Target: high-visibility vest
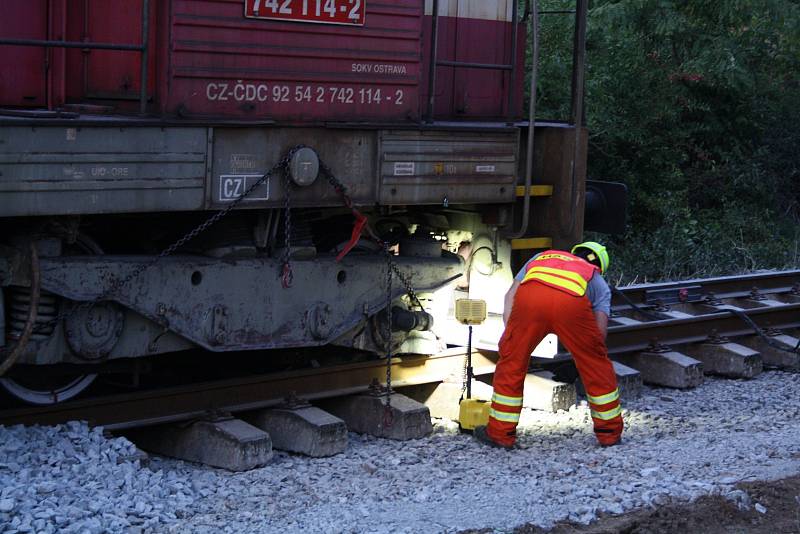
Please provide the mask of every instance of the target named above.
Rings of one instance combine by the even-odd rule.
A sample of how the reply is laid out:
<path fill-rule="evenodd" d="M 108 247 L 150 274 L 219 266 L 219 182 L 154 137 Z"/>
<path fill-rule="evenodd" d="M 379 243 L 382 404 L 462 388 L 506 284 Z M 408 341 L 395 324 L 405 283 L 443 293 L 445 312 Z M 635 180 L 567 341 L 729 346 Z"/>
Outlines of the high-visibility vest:
<path fill-rule="evenodd" d="M 530 281 L 536 281 L 575 296 L 583 296 L 586 292 L 588 283 L 598 268 L 579 257 L 563 251 L 553 250 L 547 250 L 528 262 L 526 266 L 527 271 L 521 282 L 523 284 Z"/>

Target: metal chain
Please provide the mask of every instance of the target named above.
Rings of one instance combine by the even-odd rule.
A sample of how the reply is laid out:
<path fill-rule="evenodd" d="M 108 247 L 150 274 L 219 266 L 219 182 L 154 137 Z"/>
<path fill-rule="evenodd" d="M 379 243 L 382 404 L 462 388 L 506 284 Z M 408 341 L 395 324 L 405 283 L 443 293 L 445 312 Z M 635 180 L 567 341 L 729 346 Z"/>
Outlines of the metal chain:
<path fill-rule="evenodd" d="M 410 280 L 400 271 L 398 265 L 393 260 L 391 254 L 388 254 L 388 260 L 392 270 L 397 277 L 401 282 L 412 301 L 423 312 L 424 308 L 411 284 Z"/>
<path fill-rule="evenodd" d="M 409 279 L 400 270 L 391 253 L 388 243 L 382 240 L 367 226 L 366 229 L 369 237 L 380 245 L 387 258 L 388 265 L 393 273 L 400 280 L 411 299 L 413 304 L 419 307 L 420 310 L 424 310 L 424 308 L 411 284 Z M 327 165 L 320 161 L 320 169 L 329 183 L 343 199 L 345 206 L 349 209 L 353 209 L 353 204 L 347 188 L 342 182 L 337 179 Z"/>
<path fill-rule="evenodd" d="M 293 273 L 290 261 L 291 257 L 291 236 L 292 232 L 291 219 L 291 203 L 290 199 L 291 189 L 291 180 L 288 172 L 284 172 L 285 180 L 284 184 L 285 188 L 285 198 L 284 207 L 285 211 L 284 224 L 284 240 L 285 250 L 283 256 L 283 262 L 281 276 L 281 283 L 283 288 L 286 289 L 292 286 L 293 278 Z"/>
<path fill-rule="evenodd" d="M 282 169 L 288 176 L 288 164 L 295 153 L 305 145 L 297 145 L 287 152 L 285 156 L 255 182 L 239 197 L 234 200 L 222 210 L 217 212 L 189 232 L 167 247 L 150 260 L 140 265 L 123 278 L 115 279 L 101 295 L 89 301 L 82 302 L 71 307 L 68 311 L 59 313 L 56 317 L 39 325 L 33 333 L 39 333 L 53 327 L 61 321 L 70 317 L 79 311 L 89 308 L 108 298 L 122 287 L 128 284 L 143 272 L 164 258 L 171 255 L 176 251 L 230 213 L 234 209 L 258 187 L 278 171 Z M 4 353 L 6 349 L 0 349 L 0 354 Z"/>
<path fill-rule="evenodd" d="M 328 182 L 343 199 L 344 203 L 347 208 L 352 209 L 352 200 L 345 185 L 335 177 L 331 170 L 324 162 L 320 160 L 319 165 L 320 170 L 324 175 Z"/>
<path fill-rule="evenodd" d="M 386 354 L 386 392 L 384 412 L 384 427 L 391 427 L 393 423 L 393 414 L 391 406 L 392 350 L 392 302 L 393 298 L 392 279 L 393 272 L 392 265 L 391 254 L 388 249 L 388 244 L 384 244 L 384 250 L 387 260 L 387 270 L 386 291 L 387 299 Z"/>
<path fill-rule="evenodd" d="M 390 243 L 381 239 L 367 225 L 366 230 L 368 237 L 379 244 L 386 258 L 387 264 L 387 316 L 386 357 L 387 364 L 386 371 L 386 388 L 387 386 L 384 420 L 385 426 L 392 426 L 392 414 L 390 401 L 391 389 L 392 328 L 392 302 L 393 298 L 392 277 L 397 276 L 411 300 L 420 310 L 425 310 L 409 279 L 399 268 L 390 250 Z M 341 196 L 345 206 L 353 211 L 353 203 L 346 186 L 339 180 L 335 176 L 329 167 L 320 160 L 320 170 L 334 190 Z"/>
<path fill-rule="evenodd" d="M 462 376 L 462 385 L 460 395 L 459 404 L 464 398 L 465 394 L 467 390 L 467 386 L 469 378 L 469 353 L 472 347 L 468 347 L 468 349 L 465 355 L 464 360 Z M 468 341 L 468 345 L 470 344 Z"/>

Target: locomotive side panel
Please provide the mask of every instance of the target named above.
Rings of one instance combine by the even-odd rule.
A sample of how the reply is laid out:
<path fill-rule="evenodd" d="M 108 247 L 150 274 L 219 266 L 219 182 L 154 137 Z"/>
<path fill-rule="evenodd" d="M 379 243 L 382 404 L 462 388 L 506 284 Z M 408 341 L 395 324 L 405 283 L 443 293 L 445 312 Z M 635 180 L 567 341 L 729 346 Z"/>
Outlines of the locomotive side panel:
<path fill-rule="evenodd" d="M 174 0 L 168 37 L 170 54 L 169 91 L 161 105 L 164 112 L 181 116 L 230 117 L 245 119 L 261 118 L 310 121 L 329 120 L 404 120 L 417 118 L 419 113 L 421 6 L 418 1 L 410 0 L 388 3 L 366 2 L 366 24 L 359 26 L 290 22 L 244 18 L 243 8 L 256 0 L 196 1 Z M 287 3 L 287 10 L 302 12 L 302 2 Z M 261 13 L 278 15 L 280 10 L 261 5 Z M 352 6 L 343 0 L 331 4 L 337 9 Z M 329 18 L 323 10 L 318 20 L 323 21 Z M 312 0 L 310 9 L 323 4 Z"/>
<path fill-rule="evenodd" d="M 418 122 L 426 109 L 431 52 L 432 1 L 406 0 L 391 3 L 315 0 L 265 3 L 258 0 L 171 0 L 150 3 L 147 19 L 147 111 L 166 117 L 222 120 L 317 122 Z M 64 106 L 106 113 L 137 113 L 139 106 L 142 56 L 138 51 L 3 45 L 0 61 L 0 106 L 60 108 Z M 0 37 L 134 46 L 142 44 L 143 0 L 120 3 L 88 0 L 64 10 L 61 3 L 14 1 L 0 25 Z M 437 60 L 510 66 L 513 53 L 512 1 L 462 2 L 443 0 L 439 3 Z M 515 77 L 507 70 L 436 66 L 436 119 L 479 119 L 521 116 L 524 54 L 517 54 Z M 301 22 L 276 18 L 285 9 L 297 16 L 305 7 L 310 17 Z M 358 5 L 361 24 L 344 24 L 339 21 Z M 518 25 L 516 50 L 524 49 L 525 24 Z M 507 93 L 514 77 L 513 109 L 509 110 Z M 245 15 L 259 4 L 261 18 Z"/>
<path fill-rule="evenodd" d="M 374 130 L 337 130 L 329 129 L 268 127 L 264 128 L 214 128 L 213 133 L 213 155 L 211 163 L 207 201 L 208 208 L 221 209 L 240 196 L 245 189 L 280 160 L 286 151 L 294 146 L 305 145 L 313 147 L 321 159 L 348 188 L 348 194 L 356 205 L 374 205 L 377 201 L 376 159 L 378 133 Z M 312 184 L 294 188 L 291 195 L 292 207 L 326 207 L 343 205 L 341 198 L 324 178 L 320 177 Z M 253 208 L 280 207 L 284 206 L 286 185 L 282 176 L 269 178 L 243 202 L 244 206 Z"/>
<path fill-rule="evenodd" d="M 101 127 L 5 126 L 0 129 L 0 199 L 2 217 L 197 210 L 202 209 L 205 185 L 207 129 L 178 127 L 169 129 L 146 127 L 116 128 Z"/>
<path fill-rule="evenodd" d="M 428 204 L 445 206 L 461 204 L 510 203 L 515 197 L 514 185 L 516 181 L 518 133 L 515 129 L 507 132 L 480 133 L 474 132 L 450 132 L 387 131 L 382 134 L 381 185 L 381 203 L 388 205 L 395 204 Z"/>

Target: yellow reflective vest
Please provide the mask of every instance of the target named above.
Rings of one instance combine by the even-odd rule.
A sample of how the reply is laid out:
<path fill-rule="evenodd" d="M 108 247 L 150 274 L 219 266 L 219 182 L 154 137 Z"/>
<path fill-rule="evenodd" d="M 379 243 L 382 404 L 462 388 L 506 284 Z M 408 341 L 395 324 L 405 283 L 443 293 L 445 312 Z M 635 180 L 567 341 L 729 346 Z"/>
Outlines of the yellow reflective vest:
<path fill-rule="evenodd" d="M 553 250 L 547 250 L 528 262 L 526 266 L 527 270 L 521 282 L 523 284 L 533 280 L 575 296 L 581 296 L 585 295 L 588 283 L 598 268 L 579 257 L 563 251 Z"/>

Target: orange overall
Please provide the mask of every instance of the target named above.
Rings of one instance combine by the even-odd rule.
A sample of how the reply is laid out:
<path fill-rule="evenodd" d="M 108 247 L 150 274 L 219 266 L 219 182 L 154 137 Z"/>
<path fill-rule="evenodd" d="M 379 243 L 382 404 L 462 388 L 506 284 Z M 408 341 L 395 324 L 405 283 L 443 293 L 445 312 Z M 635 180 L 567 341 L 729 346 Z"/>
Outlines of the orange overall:
<path fill-rule="evenodd" d="M 619 440 L 623 427 L 616 377 L 612 364 L 608 357 L 604 337 L 597 325 L 589 299 L 585 296 L 586 286 L 597 268 L 579 258 L 561 251 L 547 251 L 528 263 L 527 272 L 515 294 L 511 314 L 499 344 L 500 359 L 497 364 L 493 382 L 494 392 L 486 434 L 493 440 L 504 445 L 513 445 L 516 439 L 516 430 L 522 406 L 524 380 L 528 369 L 531 352 L 548 333 L 555 333 L 573 357 L 579 374 L 585 387 L 597 438 L 601 445 L 611 445 Z"/>

